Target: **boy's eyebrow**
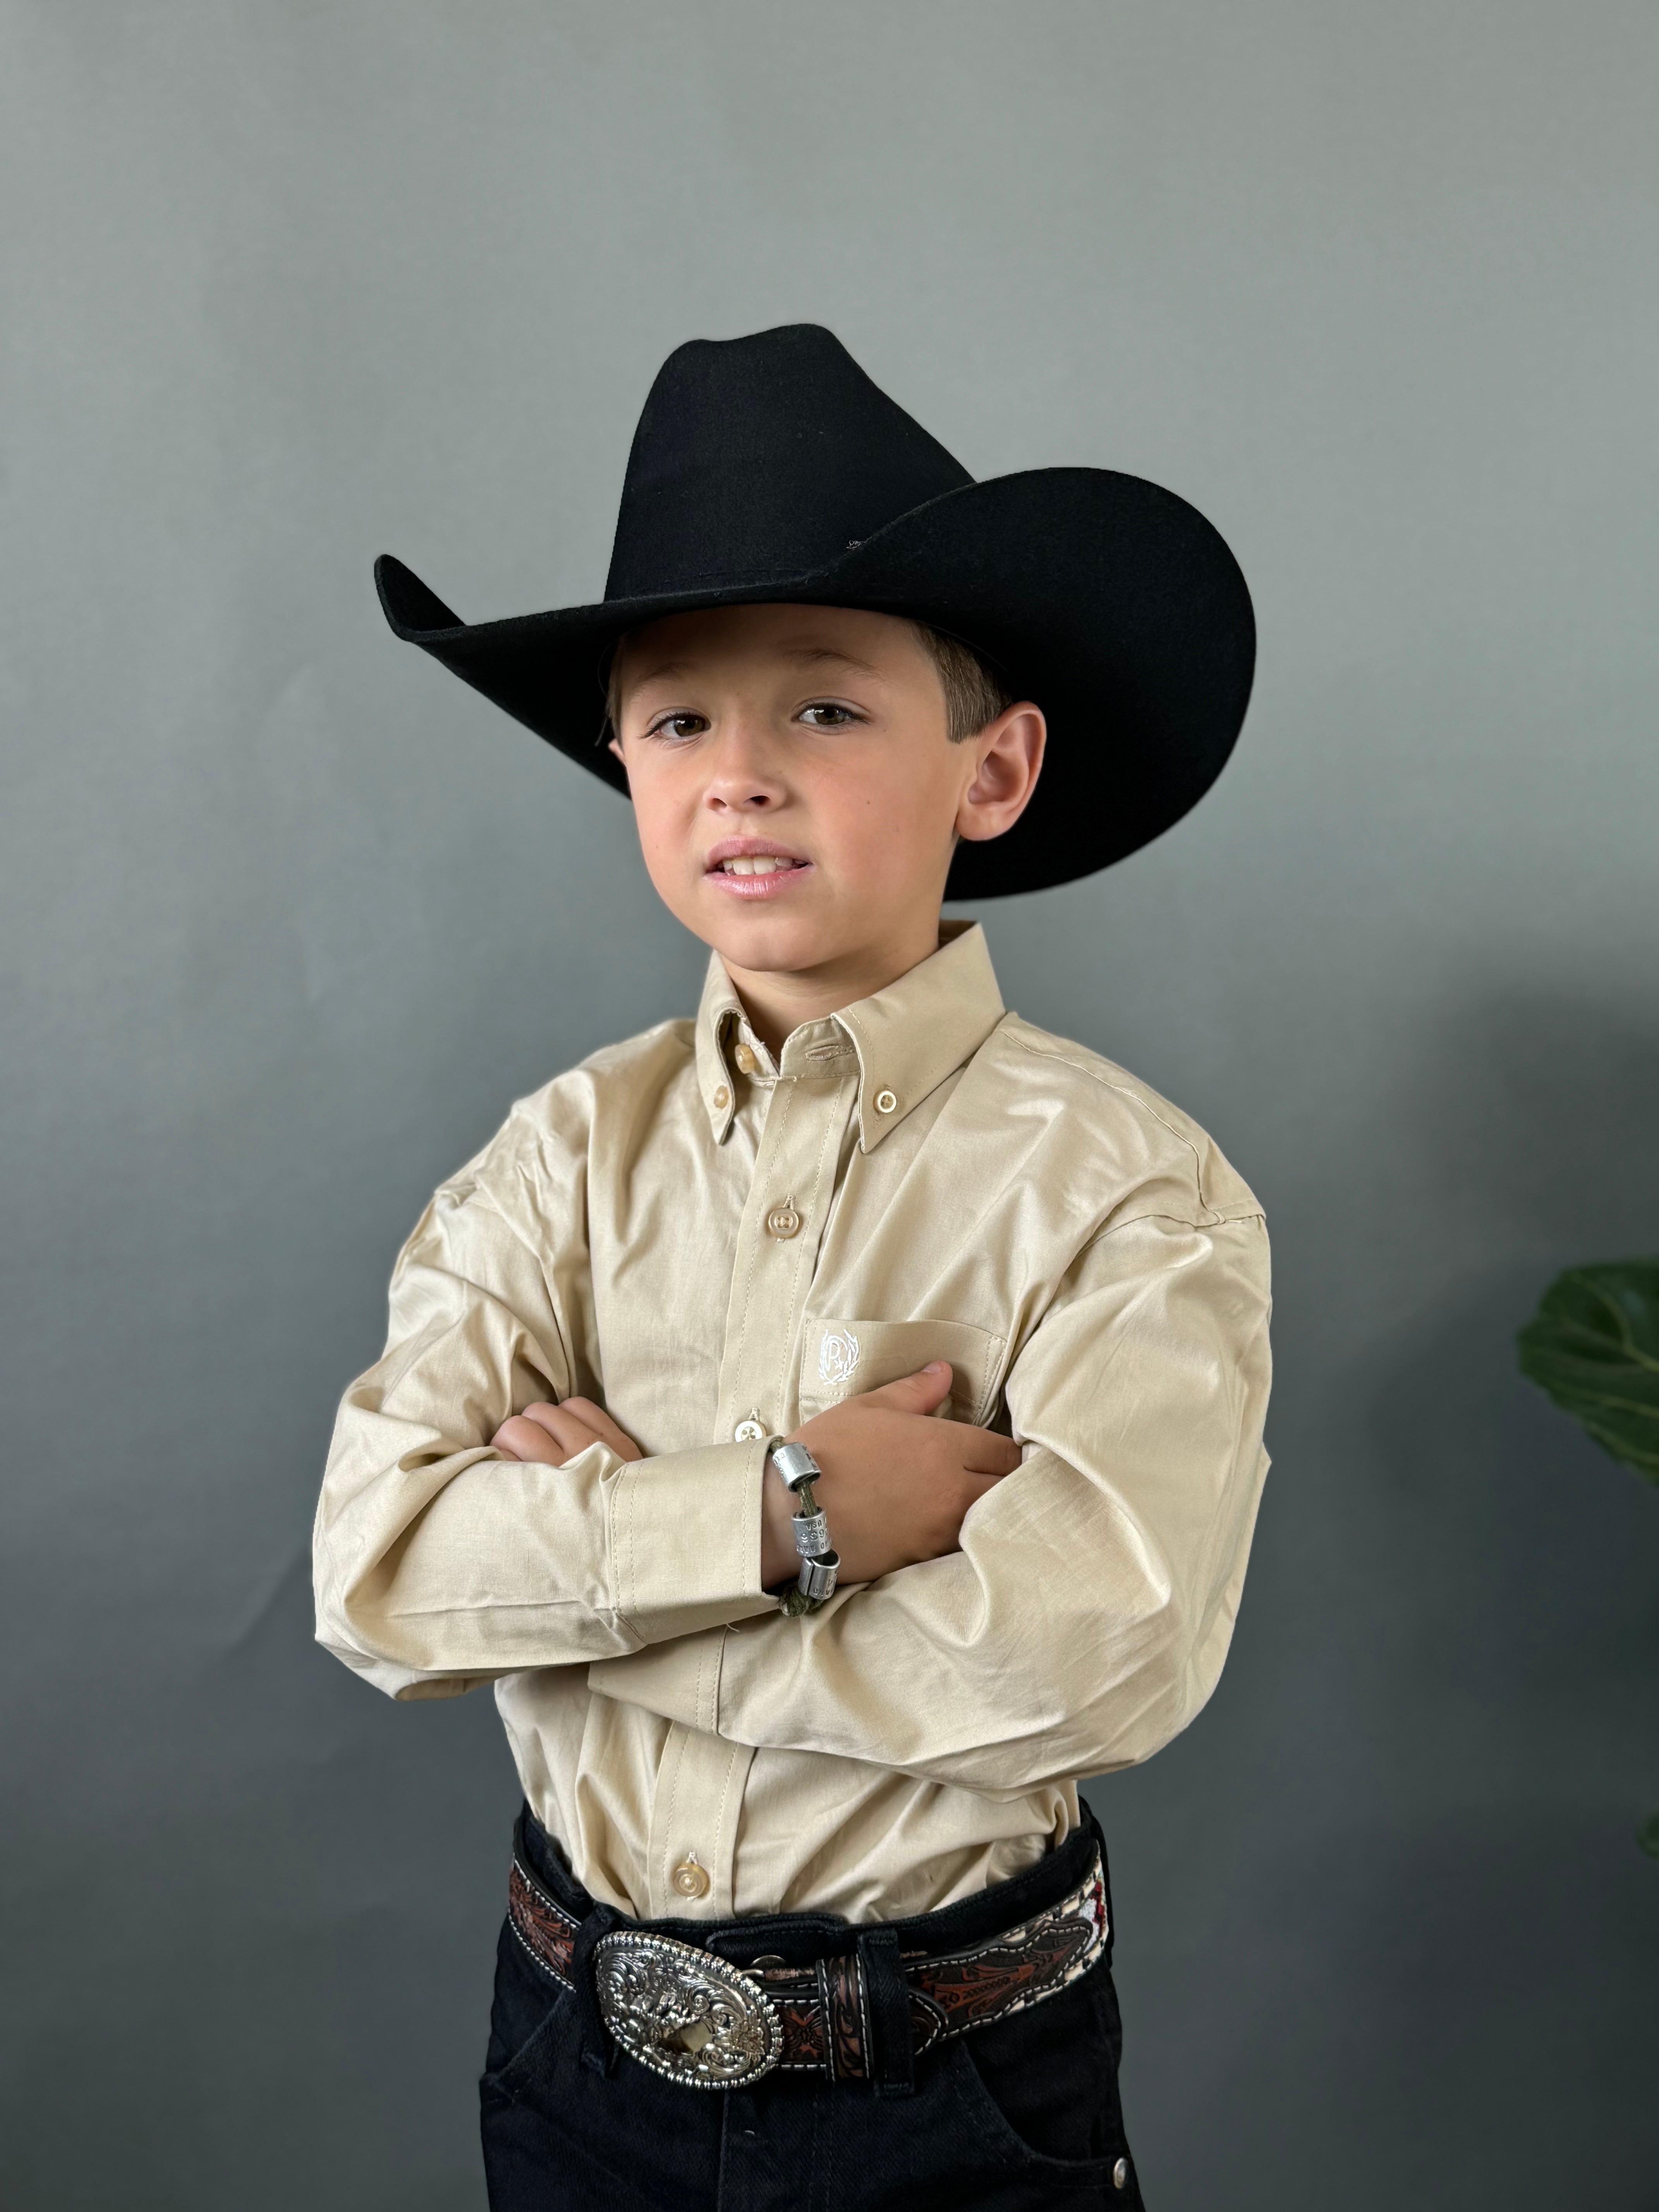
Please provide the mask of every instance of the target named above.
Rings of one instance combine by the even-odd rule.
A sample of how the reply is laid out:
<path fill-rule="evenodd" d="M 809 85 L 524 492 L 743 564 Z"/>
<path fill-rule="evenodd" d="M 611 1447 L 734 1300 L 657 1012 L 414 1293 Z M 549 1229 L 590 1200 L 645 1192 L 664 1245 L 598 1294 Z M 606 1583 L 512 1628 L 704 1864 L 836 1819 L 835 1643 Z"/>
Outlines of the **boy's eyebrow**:
<path fill-rule="evenodd" d="M 876 677 L 880 672 L 873 665 L 854 654 L 825 646 L 804 643 L 793 646 L 784 646 L 779 648 L 781 657 L 805 665 L 833 661 Z"/>

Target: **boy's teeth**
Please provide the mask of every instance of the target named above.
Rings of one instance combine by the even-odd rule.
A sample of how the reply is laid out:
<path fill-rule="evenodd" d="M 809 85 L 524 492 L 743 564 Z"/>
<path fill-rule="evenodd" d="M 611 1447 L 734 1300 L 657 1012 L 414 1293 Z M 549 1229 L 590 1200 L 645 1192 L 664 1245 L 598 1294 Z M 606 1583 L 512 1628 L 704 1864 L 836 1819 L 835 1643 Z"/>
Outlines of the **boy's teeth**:
<path fill-rule="evenodd" d="M 748 855 L 729 859 L 722 864 L 723 872 L 741 875 L 754 875 L 767 874 L 788 868 L 796 864 L 781 856 L 760 855 Z"/>

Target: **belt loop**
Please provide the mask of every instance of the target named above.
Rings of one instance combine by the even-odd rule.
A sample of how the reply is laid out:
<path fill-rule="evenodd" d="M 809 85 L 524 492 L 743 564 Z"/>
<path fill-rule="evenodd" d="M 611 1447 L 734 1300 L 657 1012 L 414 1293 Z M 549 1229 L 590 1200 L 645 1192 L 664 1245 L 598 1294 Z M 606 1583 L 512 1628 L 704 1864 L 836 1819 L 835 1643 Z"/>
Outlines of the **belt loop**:
<path fill-rule="evenodd" d="M 611 1929 L 623 1923 L 625 1917 L 610 1905 L 596 1904 L 576 1929 L 570 1968 L 572 1992 L 580 2037 L 581 2064 L 608 2077 L 615 2069 L 618 2051 L 600 2014 L 592 1971 L 592 1954 L 598 1943 Z"/>
<path fill-rule="evenodd" d="M 858 1933 L 857 1949 L 873 2049 L 870 2059 L 876 2096 L 884 2098 L 910 2096 L 915 2091 L 915 2056 L 908 1989 L 901 1962 L 897 1931 L 890 1925 L 877 1925 Z"/>

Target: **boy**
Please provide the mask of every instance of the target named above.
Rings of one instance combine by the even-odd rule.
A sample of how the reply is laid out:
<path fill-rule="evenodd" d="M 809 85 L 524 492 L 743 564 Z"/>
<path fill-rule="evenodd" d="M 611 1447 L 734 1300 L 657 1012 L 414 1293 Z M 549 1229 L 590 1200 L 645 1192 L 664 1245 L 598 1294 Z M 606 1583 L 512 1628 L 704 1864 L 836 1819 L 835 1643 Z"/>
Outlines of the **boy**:
<path fill-rule="evenodd" d="M 1243 579 L 1211 527 L 1172 495 L 1107 471 L 1051 470 L 978 485 L 817 327 L 680 348 L 653 387 L 632 451 L 604 604 L 469 627 L 393 561 L 378 572 L 392 625 L 630 797 L 652 884 L 712 953 L 701 1012 L 599 1054 L 536 1096 L 435 1199 L 397 1263 L 387 1352 L 343 1401 L 317 1520 L 319 1637 L 393 1696 L 448 1695 L 492 1680 L 524 1784 L 482 2099 L 486 2170 L 495 2212 L 556 2207 L 1008 2207 L 1141 2202 L 1120 2116 L 1105 1863 L 1078 1780 L 1148 1757 L 1190 1719 L 1213 1687 L 1231 1637 L 1262 1474 L 1268 1266 L 1259 1206 L 1202 1133 L 1120 1069 L 1004 1012 L 978 927 L 940 921 L 941 900 L 1063 882 L 1135 849 L 1192 805 L 1224 763 L 1248 697 L 1253 636 Z"/>

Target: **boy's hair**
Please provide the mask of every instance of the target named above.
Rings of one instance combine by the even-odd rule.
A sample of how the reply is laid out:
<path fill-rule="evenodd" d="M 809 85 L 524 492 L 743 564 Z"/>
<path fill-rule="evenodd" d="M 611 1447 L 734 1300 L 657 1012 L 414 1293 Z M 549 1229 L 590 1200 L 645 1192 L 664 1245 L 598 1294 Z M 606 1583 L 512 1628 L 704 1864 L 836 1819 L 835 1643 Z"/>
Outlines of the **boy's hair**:
<path fill-rule="evenodd" d="M 955 743 L 977 734 L 1015 702 L 1016 696 L 991 665 L 966 643 L 919 622 L 912 625 L 933 661 L 940 678 L 946 708 L 947 737 Z"/>
<path fill-rule="evenodd" d="M 957 743 L 975 735 L 1013 704 L 1017 696 L 988 661 L 968 645 L 919 621 L 910 624 L 933 660 L 940 679 L 945 706 L 947 738 Z M 628 636 L 619 637 L 611 654 L 606 684 L 606 738 L 618 731 L 620 660 Z"/>

